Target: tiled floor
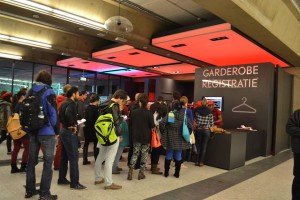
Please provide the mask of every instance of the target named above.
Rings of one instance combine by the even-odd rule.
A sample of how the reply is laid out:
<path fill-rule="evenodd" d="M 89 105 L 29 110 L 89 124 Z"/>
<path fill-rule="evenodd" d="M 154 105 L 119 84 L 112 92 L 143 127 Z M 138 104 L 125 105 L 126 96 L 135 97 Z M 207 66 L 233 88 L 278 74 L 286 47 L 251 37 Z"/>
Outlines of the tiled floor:
<path fill-rule="evenodd" d="M 93 185 L 94 179 L 94 162 L 92 157 L 88 157 L 92 161 L 92 165 L 82 166 L 82 158 L 79 162 L 80 174 L 80 182 L 89 188 L 87 190 L 81 191 L 70 190 L 69 186 L 58 186 L 57 183 L 58 172 L 54 170 L 51 192 L 58 195 L 58 199 L 69 200 L 74 200 L 115 199 L 137 200 L 142 199 L 193 199 L 222 200 L 244 199 L 255 200 L 284 200 L 291 199 L 290 191 L 292 179 L 292 155 L 290 151 L 286 151 L 274 157 L 262 158 L 258 158 L 248 162 L 246 166 L 234 170 L 228 171 L 207 166 L 201 167 L 196 167 L 190 162 L 184 164 L 189 167 L 181 170 L 181 175 L 179 179 L 172 176 L 165 178 L 163 176 L 153 175 L 147 170 L 145 180 L 137 180 L 137 176 L 138 170 L 134 172 L 133 181 L 126 180 L 128 169 L 125 162 L 120 162 L 120 166 L 124 169 L 120 175 L 113 175 L 114 182 L 123 186 L 123 190 L 113 191 L 104 190 L 103 185 L 97 186 Z M 18 200 L 24 198 L 25 190 L 23 186 L 25 183 L 25 174 L 10 174 L 10 156 L 6 154 L 5 141 L 0 147 L 0 200 Z M 42 161 L 36 166 L 37 178 L 37 182 L 39 182 L 42 168 Z M 161 157 L 160 164 L 160 168 L 163 168 L 164 157 Z M 38 195 L 31 198 L 38 199 Z M 172 167 L 171 175 L 175 169 Z"/>

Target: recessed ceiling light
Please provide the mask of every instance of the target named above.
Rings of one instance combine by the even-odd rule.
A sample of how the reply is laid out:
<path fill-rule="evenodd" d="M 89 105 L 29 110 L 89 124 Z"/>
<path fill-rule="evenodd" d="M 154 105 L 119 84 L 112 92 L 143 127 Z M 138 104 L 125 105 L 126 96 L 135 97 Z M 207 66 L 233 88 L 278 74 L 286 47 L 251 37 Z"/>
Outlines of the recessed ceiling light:
<path fill-rule="evenodd" d="M 153 68 L 160 68 L 157 66 L 153 66 Z"/>
<path fill-rule="evenodd" d="M 82 27 L 77 28 L 81 31 L 84 31 L 84 28 Z"/>
<path fill-rule="evenodd" d="M 102 37 L 106 36 L 106 34 L 104 33 L 98 33 L 97 36 Z"/>
<path fill-rule="evenodd" d="M 34 18 L 38 19 L 39 17 L 39 15 L 34 14 L 33 17 Z"/>
<path fill-rule="evenodd" d="M 143 49 L 147 49 L 148 47 L 147 46 L 143 46 Z"/>
<path fill-rule="evenodd" d="M 186 60 L 188 62 L 191 60 Z"/>
<path fill-rule="evenodd" d="M 166 56 L 170 56 L 169 52 L 167 55 L 166 53 Z"/>
<path fill-rule="evenodd" d="M 72 56 L 68 53 L 66 53 L 62 52 L 61 55 L 66 56 Z"/>

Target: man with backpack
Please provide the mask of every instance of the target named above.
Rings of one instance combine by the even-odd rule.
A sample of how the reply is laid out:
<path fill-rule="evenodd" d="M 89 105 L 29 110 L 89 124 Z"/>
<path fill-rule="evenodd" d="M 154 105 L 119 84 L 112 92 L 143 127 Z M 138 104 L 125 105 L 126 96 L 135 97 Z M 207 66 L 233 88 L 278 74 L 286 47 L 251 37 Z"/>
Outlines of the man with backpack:
<path fill-rule="evenodd" d="M 57 119 L 55 97 L 55 93 L 51 87 L 52 83 L 52 79 L 51 74 L 44 70 L 42 70 L 37 74 L 34 86 L 27 93 L 25 100 L 23 100 L 21 108 L 21 122 L 22 126 L 29 130 L 30 140 L 29 156 L 28 160 L 26 178 L 26 191 L 25 198 L 30 198 L 39 193 L 40 195 L 40 200 L 53 200 L 57 199 L 57 195 L 51 195 L 50 190 L 53 172 L 52 165 L 54 156 L 55 140 L 55 127 Z M 42 144 L 44 151 L 43 161 L 44 161 L 40 185 L 40 191 L 36 190 L 36 182 L 35 167 L 38 163 L 38 154 Z M 31 110 L 30 114 L 27 110 Z"/>
<path fill-rule="evenodd" d="M 118 138 L 122 133 L 120 125 L 122 121 L 120 115 L 119 105 L 123 103 L 123 102 L 127 100 L 127 93 L 123 90 L 120 89 L 115 92 L 110 100 L 103 103 L 99 106 L 100 115 L 95 124 L 95 127 L 98 140 L 98 145 L 100 148 L 100 152 L 96 160 L 95 167 L 95 185 L 105 183 L 104 189 L 110 189 L 114 190 L 121 189 L 122 186 L 113 183 L 112 176 L 112 167 L 117 151 L 119 144 L 119 140 Z M 105 160 L 104 173 L 101 170 L 101 166 Z"/>
<path fill-rule="evenodd" d="M 79 176 L 78 161 L 79 157 L 78 148 L 77 125 L 76 108 L 75 100 L 79 97 L 78 87 L 72 87 L 67 93 L 67 100 L 62 103 L 59 110 L 59 119 L 62 124 L 62 128 L 60 132 L 60 137 L 62 145 L 61 150 L 61 157 L 60 161 L 59 172 L 58 185 L 70 185 L 70 188 L 74 190 L 82 190 L 87 188 L 79 183 Z M 71 182 L 68 180 L 66 178 L 68 167 L 68 160 L 70 164 L 70 178 Z"/>

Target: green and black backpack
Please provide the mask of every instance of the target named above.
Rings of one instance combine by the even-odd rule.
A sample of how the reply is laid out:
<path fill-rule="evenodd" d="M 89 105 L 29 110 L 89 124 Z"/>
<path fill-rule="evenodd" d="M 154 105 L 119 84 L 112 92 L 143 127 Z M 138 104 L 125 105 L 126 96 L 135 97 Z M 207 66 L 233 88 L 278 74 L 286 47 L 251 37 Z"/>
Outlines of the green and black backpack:
<path fill-rule="evenodd" d="M 106 112 L 106 114 L 100 114 L 100 115 L 94 125 L 96 132 L 96 136 L 98 140 L 99 143 L 104 146 L 109 146 L 115 144 L 117 141 L 117 136 L 115 132 L 114 123 L 112 112 Z M 111 109 L 114 104 L 115 103 L 113 103 L 109 105 L 108 110 L 113 110 Z"/>

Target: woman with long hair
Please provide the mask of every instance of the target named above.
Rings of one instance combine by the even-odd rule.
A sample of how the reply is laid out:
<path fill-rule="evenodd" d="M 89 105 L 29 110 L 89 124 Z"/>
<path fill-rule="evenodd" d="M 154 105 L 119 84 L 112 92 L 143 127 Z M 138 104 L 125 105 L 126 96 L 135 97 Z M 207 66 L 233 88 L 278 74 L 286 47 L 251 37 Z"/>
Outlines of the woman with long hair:
<path fill-rule="evenodd" d="M 139 108 L 136 109 L 132 111 L 131 116 L 130 124 L 132 129 L 131 129 L 133 148 L 133 154 L 130 161 L 129 170 L 127 179 L 132 181 L 132 177 L 133 169 L 137 161 L 138 156 L 141 154 L 141 166 L 140 171 L 138 175 L 138 180 L 147 178 L 144 174 L 144 172 L 146 165 L 151 139 L 151 130 L 155 127 L 154 123 L 153 114 L 147 108 L 148 98 L 146 94 L 140 94 L 138 98 Z"/>
<path fill-rule="evenodd" d="M 182 106 L 179 101 L 174 101 L 172 108 L 172 112 L 169 112 L 162 120 L 159 124 L 159 128 L 161 132 L 162 136 L 161 141 L 162 145 L 166 150 L 165 167 L 164 176 L 168 178 L 169 174 L 170 164 L 173 157 L 175 158 L 175 170 L 174 177 L 179 178 L 182 161 L 182 150 L 188 149 L 190 147 L 190 143 L 185 141 L 182 135 L 183 128 L 184 114 L 181 110 Z M 191 134 L 192 128 L 192 124 L 188 117 L 187 120 L 187 126 Z"/>

